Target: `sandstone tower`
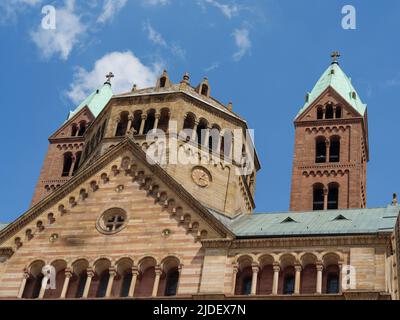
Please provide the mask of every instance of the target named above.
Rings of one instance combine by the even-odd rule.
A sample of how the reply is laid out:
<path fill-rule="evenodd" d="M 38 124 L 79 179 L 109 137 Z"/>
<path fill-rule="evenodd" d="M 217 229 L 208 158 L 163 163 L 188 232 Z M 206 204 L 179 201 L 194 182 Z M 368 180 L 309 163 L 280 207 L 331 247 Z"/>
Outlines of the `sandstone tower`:
<path fill-rule="evenodd" d="M 311 92 L 307 94 L 305 104 L 296 117 L 294 122 L 295 128 L 295 142 L 290 207 L 290 211 L 327 210 L 366 207 L 366 173 L 367 163 L 369 159 L 367 110 L 353 86 L 351 81 L 341 69 L 337 60 L 340 54 L 336 52 L 332 54 L 333 61 L 321 77 Z"/>

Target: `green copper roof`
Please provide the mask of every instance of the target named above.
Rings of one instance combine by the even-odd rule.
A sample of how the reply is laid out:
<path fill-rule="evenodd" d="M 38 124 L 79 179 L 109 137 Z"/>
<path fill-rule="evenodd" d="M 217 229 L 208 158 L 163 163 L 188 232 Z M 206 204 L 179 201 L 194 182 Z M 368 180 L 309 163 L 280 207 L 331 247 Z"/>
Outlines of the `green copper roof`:
<path fill-rule="evenodd" d="M 82 109 L 87 106 L 95 117 L 97 117 L 110 100 L 113 95 L 112 89 L 110 84 L 106 82 L 103 86 L 96 90 L 85 99 L 74 111 L 70 111 L 67 120 L 71 119 L 74 116 Z"/>
<path fill-rule="evenodd" d="M 0 231 L 5 228 L 6 228 L 8 224 L 6 224 L 0 223 Z"/>
<path fill-rule="evenodd" d="M 381 232 L 393 232 L 400 209 L 400 206 L 389 206 L 385 208 L 363 209 L 334 210 L 322 211 L 300 212 L 264 213 L 251 215 L 245 214 L 240 215 L 232 219 L 214 210 L 209 209 L 210 213 L 216 217 L 223 223 L 238 237 L 270 237 L 305 236 L 318 236 L 356 234 L 375 234 Z"/>
<path fill-rule="evenodd" d="M 296 118 L 301 114 L 322 94 L 324 90 L 330 86 L 339 94 L 359 113 L 363 116 L 366 110 L 366 104 L 363 104 L 358 94 L 351 83 L 351 79 L 346 76 L 346 75 L 340 67 L 338 63 L 334 62 L 328 67 L 316 84 L 313 89 L 308 95 L 307 101 L 303 107 L 299 112 L 296 117 Z"/>

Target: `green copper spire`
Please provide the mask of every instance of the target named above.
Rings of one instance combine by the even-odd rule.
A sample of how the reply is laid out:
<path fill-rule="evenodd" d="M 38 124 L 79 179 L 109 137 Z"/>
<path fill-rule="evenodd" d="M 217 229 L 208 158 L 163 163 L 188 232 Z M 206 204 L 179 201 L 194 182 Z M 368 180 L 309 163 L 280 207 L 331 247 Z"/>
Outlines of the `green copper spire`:
<path fill-rule="evenodd" d="M 358 94 L 352 84 L 350 79 L 346 75 L 340 67 L 337 58 L 341 56 L 338 52 L 334 52 L 332 55 L 333 62 L 326 70 L 316 84 L 311 92 L 307 96 L 306 102 L 303 107 L 299 112 L 296 117 L 297 118 L 324 92 L 326 88 L 331 87 L 341 96 L 362 116 L 365 114 L 366 108 L 366 104 L 363 104 Z"/>
<path fill-rule="evenodd" d="M 111 84 L 111 78 L 115 76 L 111 73 L 106 76 L 107 80 L 103 85 L 88 96 L 74 111 L 70 111 L 67 120 L 71 119 L 71 118 L 87 105 L 94 117 L 97 117 L 110 100 L 113 95 Z"/>

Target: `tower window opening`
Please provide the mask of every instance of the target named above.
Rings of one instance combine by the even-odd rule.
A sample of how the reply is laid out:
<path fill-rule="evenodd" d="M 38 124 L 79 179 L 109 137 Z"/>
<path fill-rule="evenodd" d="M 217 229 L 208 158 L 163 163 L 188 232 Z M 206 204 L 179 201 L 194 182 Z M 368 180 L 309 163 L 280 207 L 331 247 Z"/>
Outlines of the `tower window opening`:
<path fill-rule="evenodd" d="M 333 107 L 331 104 L 327 106 L 326 109 L 325 115 L 325 119 L 332 119 L 334 118 L 334 114 Z"/>
<path fill-rule="evenodd" d="M 118 123 L 117 127 L 116 134 L 115 134 L 117 137 L 124 136 L 127 130 L 128 120 L 128 112 L 125 112 L 120 115 L 120 120 Z"/>
<path fill-rule="evenodd" d="M 149 132 L 154 129 L 155 119 L 155 112 L 154 110 L 150 110 L 147 115 L 147 116 L 146 120 L 143 134 L 147 134 Z"/>
<path fill-rule="evenodd" d="M 320 210 L 324 210 L 324 187 L 322 184 L 318 184 L 314 186 L 313 191 L 313 210 L 315 211 Z"/>
<path fill-rule="evenodd" d="M 80 161 L 82 154 L 82 152 L 80 151 L 76 153 L 76 157 L 75 164 L 73 170 L 73 174 L 72 172 L 73 176 L 79 168 Z"/>
<path fill-rule="evenodd" d="M 332 137 L 330 143 L 330 149 L 329 162 L 336 163 L 340 161 L 340 139 L 337 137 Z"/>
<path fill-rule="evenodd" d="M 339 105 L 338 107 L 337 105 L 335 113 L 335 118 L 339 119 L 342 118 L 342 109 Z"/>
<path fill-rule="evenodd" d="M 328 186 L 328 210 L 334 210 L 338 209 L 339 205 L 338 207 L 339 188 L 338 184 L 334 183 L 333 183 Z"/>
<path fill-rule="evenodd" d="M 74 137 L 75 137 L 78 131 L 78 128 L 76 124 L 73 124 L 71 130 L 71 136 Z"/>
<path fill-rule="evenodd" d="M 327 153 L 326 141 L 324 137 L 321 137 L 316 140 L 316 157 L 315 162 L 318 163 L 325 163 L 326 161 L 326 151 Z"/>
<path fill-rule="evenodd" d="M 204 141 L 206 134 L 207 126 L 207 122 L 203 119 L 201 120 L 200 120 L 199 124 L 197 127 L 197 141 L 198 145 L 206 145 L 206 141 Z"/>
<path fill-rule="evenodd" d="M 133 127 L 134 133 L 135 135 L 139 134 L 141 123 L 141 119 L 142 111 L 135 111 L 134 116 L 132 127 Z"/>
<path fill-rule="evenodd" d="M 319 120 L 323 119 L 323 109 L 324 108 L 320 107 L 317 109 L 317 119 Z"/>
<path fill-rule="evenodd" d="M 86 122 L 84 121 L 82 121 L 79 126 L 79 129 L 78 136 L 83 136 L 86 131 Z"/>
<path fill-rule="evenodd" d="M 64 154 L 64 161 L 63 166 L 62 177 L 68 177 L 70 174 L 71 169 L 73 161 L 72 153 L 69 152 Z"/>

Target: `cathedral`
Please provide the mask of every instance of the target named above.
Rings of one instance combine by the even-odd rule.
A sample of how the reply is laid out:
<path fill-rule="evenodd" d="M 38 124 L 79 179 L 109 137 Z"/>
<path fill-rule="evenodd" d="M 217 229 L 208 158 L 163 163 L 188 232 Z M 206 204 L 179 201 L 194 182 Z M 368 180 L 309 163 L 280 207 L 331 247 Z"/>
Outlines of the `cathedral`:
<path fill-rule="evenodd" d="M 331 62 L 305 100 L 294 121 L 295 137 L 289 212 L 255 212 L 256 175 L 261 166 L 247 122 L 234 111 L 232 103 L 224 104 L 213 98 L 207 77 L 197 86 L 191 85 L 189 74 L 185 74 L 180 82 L 173 83 L 165 70 L 152 88 L 139 88 L 134 84 L 130 92 L 115 95 L 112 90 L 112 73 L 108 74 L 106 82 L 83 101 L 49 138 L 49 145 L 29 209 L 13 222 L 0 225 L 0 299 L 260 299 L 399 300 L 399 206 L 395 194 L 391 203 L 378 208 L 367 208 L 367 166 L 369 151 L 367 107 L 340 66 L 336 51 Z"/>

